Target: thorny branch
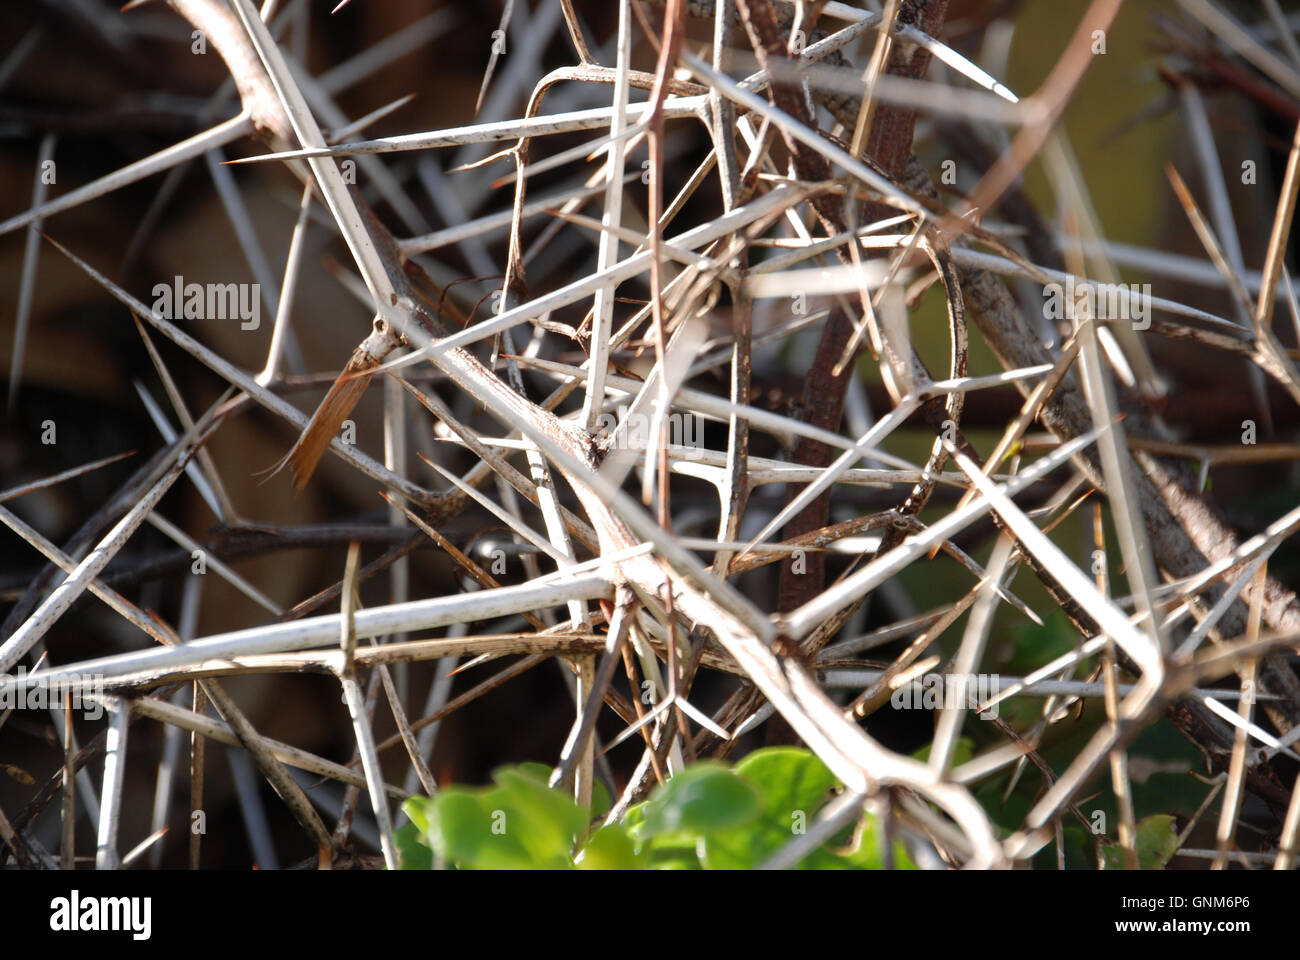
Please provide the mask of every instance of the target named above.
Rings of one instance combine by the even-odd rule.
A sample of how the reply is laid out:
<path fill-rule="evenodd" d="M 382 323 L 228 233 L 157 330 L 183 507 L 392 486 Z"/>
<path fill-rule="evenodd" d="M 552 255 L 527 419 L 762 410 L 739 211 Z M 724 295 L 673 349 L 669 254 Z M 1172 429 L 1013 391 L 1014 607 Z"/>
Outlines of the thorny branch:
<path fill-rule="evenodd" d="M 1280 651 L 1300 632 L 1300 601 L 1281 581 L 1266 575 L 1268 554 L 1300 521 L 1288 514 L 1264 537 L 1241 544 L 1193 476 L 1168 452 L 1175 438 L 1143 391 L 1110 386 L 1109 372 L 1099 368 L 1098 326 L 1084 317 L 1062 355 L 1043 344 L 1000 278 L 968 257 L 975 242 L 1001 254 L 1036 281 L 1067 262 L 1052 235 L 1015 181 L 1046 143 L 1090 59 L 1079 44 L 1094 22 L 1110 25 L 1119 0 L 1097 0 L 1035 100 L 1011 149 L 999 157 L 964 123 L 940 129 L 985 173 L 971 201 L 949 210 L 913 150 L 916 109 L 873 98 L 878 82 L 923 80 L 933 53 L 952 65 L 963 59 L 939 41 L 949 0 L 891 0 L 881 15 L 818 2 L 666 0 L 654 74 L 599 66 L 574 10 L 562 0 L 562 19 L 582 63 L 544 76 L 529 99 L 528 119 L 560 82 L 623 83 L 651 91 L 635 134 L 651 151 L 645 243 L 597 276 L 529 302 L 521 228 L 531 143 L 541 126 L 519 128 L 505 289 L 496 318 L 471 326 L 339 170 L 286 57 L 249 0 L 166 0 L 214 46 L 232 75 L 243 112 L 208 135 L 212 144 L 250 130 L 273 152 L 307 150 L 286 165 L 323 202 L 349 247 L 373 305 L 373 322 L 277 470 L 287 465 L 301 491 L 372 380 L 394 377 L 480 460 L 470 479 L 447 495 L 433 495 L 403 479 L 391 449 L 381 471 L 396 523 L 406 517 L 420 533 L 387 526 L 369 534 L 390 548 L 360 568 L 354 547 L 343 580 L 298 605 L 270 629 L 250 629 L 180 646 L 165 623 L 137 609 L 99 577 L 103 562 L 76 559 L 112 526 L 100 550 L 123 543 L 122 514 L 137 521 L 181 470 L 179 444 L 153 458 L 61 550 L 40 542 L 51 564 L 21 596 L 4 627 L 11 661 L 85 589 L 167 646 L 83 664 L 113 677 L 112 689 L 138 697 L 160 684 L 195 683 L 195 710 L 141 698 L 121 729 L 143 713 L 194 731 L 198 775 L 203 737 L 241 743 L 330 862 L 332 839 L 284 763 L 305 766 L 348 783 L 353 801 L 364 784 L 377 803 L 395 790 L 381 782 L 369 714 L 381 679 L 396 697 L 384 664 L 476 654 L 530 656 L 414 723 L 400 718 L 401 742 L 415 755 L 414 732 L 549 656 L 563 656 L 578 676 L 572 748 L 556 776 L 589 797 L 595 711 L 607 702 L 625 722 L 643 714 L 637 699 L 628 702 L 608 685 L 621 660 L 633 685 L 667 665 L 670 717 L 642 730 L 648 763 L 657 780 L 673 772 L 706 738 L 690 742 L 683 707 L 696 669 L 725 669 L 747 679 L 716 718 L 732 732 L 775 712 L 858 797 L 888 793 L 951 861 L 970 867 L 1003 866 L 1033 854 L 1107 758 L 1119 760 L 1145 720 L 1162 708 L 1231 780 L 1229 796 L 1246 786 L 1282 814 L 1289 793 L 1269 761 L 1300 727 L 1300 682 Z M 1046 587 L 1095 652 L 1105 640 L 1108 722 L 1060 777 L 1043 768 L 1046 789 L 1022 831 L 1000 842 L 988 817 L 949 766 L 950 754 L 926 765 L 886 750 L 856 722 L 888 698 L 890 685 L 971 605 L 1012 602 L 1007 573 L 1023 562 Z M 552 412 L 581 381 L 563 372 L 562 386 L 541 403 L 529 399 L 510 337 L 510 323 L 530 319 L 540 330 L 568 330 L 541 317 L 648 271 L 650 299 L 616 336 L 606 330 L 592 355 L 613 368 L 612 348 L 645 322 L 655 351 L 651 375 L 660 412 L 688 401 L 671 395 L 669 330 L 714 302 L 724 284 L 739 318 L 730 341 L 731 403 L 719 409 L 729 430 L 725 467 L 691 463 L 659 436 L 657 517 L 610 479 L 607 438 L 591 429 L 603 396 L 578 421 Z M 807 245 L 825 243 L 795 213 L 802 204 L 827 236 L 840 266 L 862 276 L 864 224 L 903 223 L 873 263 L 886 277 L 876 295 L 859 280 L 858 304 L 838 295 L 823 323 L 799 404 L 782 422 L 795 465 L 820 472 L 815 484 L 789 483 L 782 544 L 737 544 L 752 480 L 750 245 L 763 242 L 771 224 L 787 217 Z M 982 580 L 954 607 L 911 623 L 890 640 L 921 632 L 846 711 L 823 690 L 823 668 L 856 663 L 827 645 L 886 575 L 941 547 Z M 896 407 L 872 428 L 886 433 L 912 414 L 936 434 L 924 466 L 906 477 L 912 488 L 890 511 L 830 524 L 830 482 L 877 445 L 838 437 L 859 351 L 869 346 Z M 364 777 L 260 736 L 215 677 L 321 670 L 338 678 L 349 696 Z M 477 616 L 462 596 L 354 610 L 356 583 L 404 561 L 426 535 L 481 587 L 482 616 L 518 614 L 537 632 L 356 646 L 356 639 L 469 621 Z M 495 474 L 510 502 L 516 492 L 541 508 L 546 534 L 533 534 L 518 512 L 496 511 L 560 569 L 523 587 L 504 587 L 435 528 L 478 497 L 472 487 Z M 1046 513 L 1050 531 L 1091 488 L 1107 494 L 1117 515 L 1138 616 L 1133 617 L 1073 566 L 1034 521 Z M 1027 399 L 989 464 L 961 431 L 970 319 Z M 883 290 L 915 267 L 931 268 L 948 304 L 948 387 L 936 386 Z M 803 83 L 805 34 L 824 39 L 831 14 L 870 23 L 876 56 L 864 75 L 837 49 L 820 55 L 825 64 L 861 79 L 867 98 Z M 707 567 L 675 536 L 669 511 L 670 473 L 701 476 L 720 494 L 720 521 L 713 567 Z M 1252 689 L 1257 664 L 1264 712 L 1282 741 L 1188 693 L 1200 668 L 1238 669 Z M 1152 328 L 1246 355 L 1284 385 L 1296 380 L 1288 356 L 1263 320 L 1253 328 L 1216 333 L 1159 319 Z M 664 212 L 667 118 L 698 115 L 717 147 Z M 466 424 L 403 375 L 426 362 L 510 435 L 496 442 Z M 75 755 L 16 819 L 0 813 L 0 839 L 30 865 L 47 856 L 22 830 L 101 741 Z M 242 530 L 219 534 L 217 554 L 360 538 L 359 530 Z M 781 562 L 776 615 L 770 617 L 727 581 L 784 553 L 813 547 L 799 576 L 792 559 Z M 1271 321 L 1297 183 L 1296 150 L 1274 227 L 1257 313 Z M 726 204 L 719 223 L 665 239 L 666 229 L 716 165 Z M 688 18 L 706 18 L 715 29 L 712 86 L 682 82 Z M 1004 539 L 985 572 L 951 538 L 990 509 Z M 1171 655 L 1168 627 L 1184 606 L 1202 623 L 1201 632 L 1241 648 Z M 1010 497 L 1057 466 L 1072 463 L 1077 476 L 1033 519 Z M 748 99 L 720 73 L 730 46 L 747 37 L 767 101 Z M 828 588 L 822 549 L 877 528 L 881 543 Z M 162 318 L 142 311 L 157 329 L 267 406 L 267 393 Z M 919 515 L 954 460 L 969 491 L 945 519 L 925 525 Z M 1060 446 L 1009 478 L 999 473 L 1035 418 Z M 990 204 L 1027 233 L 1028 262 L 981 222 Z M 505 381 L 479 359 L 473 344 L 496 333 L 507 345 Z M 1042 764 L 1035 751 L 1046 719 L 1031 735 L 1004 728 L 1015 754 Z M 741 172 L 735 118 L 762 121 Z M 558 505 L 549 472 L 565 478 L 587 522 Z M 1115 663 L 1139 677 L 1122 700 L 1115 694 Z M 597 599 L 612 634 L 603 642 L 585 605 Z M 572 624 L 556 630 L 547 603 L 568 603 Z M 620 188 L 624 171 L 612 166 L 587 182 Z M 375 666 L 369 704 L 362 702 L 358 667 Z M 342 630 L 345 650 L 303 650 Z M 508 464 L 511 445 L 526 451 L 532 475 Z M 199 717 L 204 697 L 212 699 L 228 724 Z M 1242 748 L 1251 736 L 1271 747 L 1247 763 Z M 594 554 L 579 572 L 570 533 Z M 994 79 L 968 73 L 990 92 L 1014 101 Z M 1126 797 L 1123 762 L 1112 763 L 1116 795 Z M 164 569 L 167 558 L 126 573 L 144 578 Z M 1164 584 L 1143 581 L 1143 565 L 1153 560 Z M 818 128 L 817 106 L 840 126 L 833 133 Z M 97 276 L 124 305 L 144 305 Z M 391 827 L 385 810 L 383 847 L 392 865 Z M 582 223 L 570 201 L 556 222 Z M 309 616 L 341 597 L 343 613 Z M 938 805 L 959 833 L 911 795 Z M 780 136 L 792 173 L 777 172 Z M 1238 807 L 1224 813 L 1220 853 Z M 1131 859 L 1131 810 L 1121 833 Z M 599 228 L 626 241 L 616 220 Z M 665 283 L 667 259 L 684 265 Z"/>

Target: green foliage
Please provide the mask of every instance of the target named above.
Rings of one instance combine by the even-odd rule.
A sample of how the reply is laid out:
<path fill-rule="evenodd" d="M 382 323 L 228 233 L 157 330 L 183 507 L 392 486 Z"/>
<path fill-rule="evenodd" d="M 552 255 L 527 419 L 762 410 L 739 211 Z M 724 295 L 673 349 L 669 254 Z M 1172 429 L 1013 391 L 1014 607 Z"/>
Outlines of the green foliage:
<path fill-rule="evenodd" d="M 809 750 L 783 747 L 757 751 L 733 767 L 717 762 L 696 763 L 656 789 L 645 802 L 629 808 L 621 822 L 603 825 L 592 820 L 610 807 L 604 788 L 594 792 L 593 812 L 580 807 L 568 793 L 547 787 L 548 768 L 530 763 L 496 771 L 493 786 L 475 789 L 454 786 L 433 797 L 414 797 L 403 806 L 411 821 L 396 833 L 403 869 L 429 869 L 436 861 L 460 869 L 746 869 L 757 867 L 809 828 L 840 786 L 830 772 Z M 885 865 L 881 832 L 873 817 L 866 815 L 806 857 L 801 867 L 818 869 L 882 869 Z M 900 840 L 894 842 L 893 867 L 915 868 Z"/>
<path fill-rule="evenodd" d="M 427 823 L 421 810 L 420 816 L 425 825 L 421 826 L 413 820 L 395 831 L 394 837 L 399 859 L 402 869 L 415 870 L 423 870 L 432 869 L 433 865 L 432 849 L 424 842 Z"/>
<path fill-rule="evenodd" d="M 967 737 L 958 737 L 953 748 L 950 768 L 959 766 L 973 759 L 975 751 L 975 742 Z M 926 744 L 913 754 L 914 758 L 922 762 L 929 763 L 932 744 Z"/>
<path fill-rule="evenodd" d="M 1135 850 L 1140 870 L 1162 870 L 1178 848 L 1178 833 L 1173 816 L 1162 814 L 1145 817 L 1136 824 Z M 1105 844 L 1102 849 L 1104 868 L 1109 870 L 1124 869 L 1125 863 L 1123 848 L 1118 844 Z"/>
<path fill-rule="evenodd" d="M 1013 646 L 1009 656 L 1000 667 L 1008 673 L 1025 673 L 1073 650 L 1080 642 L 1080 637 L 1065 614 L 1059 610 L 1053 610 L 1046 617 L 1042 626 L 1030 623 L 1021 624 L 1012 629 Z"/>

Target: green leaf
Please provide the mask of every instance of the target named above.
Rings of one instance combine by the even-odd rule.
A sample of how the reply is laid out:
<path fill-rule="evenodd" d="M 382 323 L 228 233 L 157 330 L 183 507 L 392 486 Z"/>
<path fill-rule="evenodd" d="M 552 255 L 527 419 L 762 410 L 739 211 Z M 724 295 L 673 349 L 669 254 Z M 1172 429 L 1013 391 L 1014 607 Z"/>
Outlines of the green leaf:
<path fill-rule="evenodd" d="M 788 830 L 784 832 L 774 829 L 769 823 L 715 833 L 704 839 L 700 856 L 701 865 L 708 870 L 746 870 L 758 867 L 786 843 L 794 838 Z"/>
<path fill-rule="evenodd" d="M 834 776 L 821 760 L 809 750 L 790 747 L 775 747 L 757 750 L 738 763 L 735 768 L 735 773 L 757 789 L 763 804 L 763 814 L 789 825 L 795 812 L 801 812 L 810 816 L 828 800 L 830 792 L 837 782 Z"/>
<path fill-rule="evenodd" d="M 1021 624 L 1011 631 L 1014 644 L 1012 657 L 1001 666 L 1009 672 L 1026 673 L 1057 657 L 1074 649 L 1079 640 L 1078 634 L 1065 614 L 1059 610 L 1054 610 L 1045 618 L 1042 627 L 1035 624 Z"/>
<path fill-rule="evenodd" d="M 634 838 L 638 835 L 644 822 L 647 802 L 641 802 L 628 807 L 621 821 L 624 826 Z"/>
<path fill-rule="evenodd" d="M 715 832 L 704 838 L 702 861 L 707 869 L 751 869 L 757 867 L 807 828 L 819 809 L 824 806 L 836 781 L 827 767 L 810 751 L 801 748 L 777 747 L 758 750 L 741 761 L 735 768 L 736 774 L 756 789 L 762 802 L 761 821 L 730 830 Z"/>
<path fill-rule="evenodd" d="M 511 823 L 510 812 L 493 803 L 482 791 L 472 791 L 461 788 L 450 788 L 443 791 L 433 800 L 428 837 L 434 850 L 446 860 L 466 869 L 527 869 L 549 865 L 538 862 L 522 841 L 522 824 L 518 821 Z"/>
<path fill-rule="evenodd" d="M 567 793 L 549 788 L 544 780 L 535 776 L 536 771 L 522 771 L 518 768 L 504 768 L 493 775 L 500 787 L 487 796 L 505 815 L 506 831 L 516 833 L 522 846 L 530 852 L 536 866 L 546 868 L 572 865 L 571 854 L 578 837 L 585 832 L 589 820 L 586 814 Z"/>
<path fill-rule="evenodd" d="M 702 762 L 685 769 L 658 788 L 646 804 L 644 821 L 638 828 L 643 839 L 669 834 L 681 833 L 703 835 L 744 825 L 760 815 L 762 802 L 756 790 L 721 764 L 714 762 Z"/>
<path fill-rule="evenodd" d="M 580 870 L 629 870 L 642 869 L 646 867 L 636 853 L 633 841 L 622 824 L 614 823 L 602 827 L 594 833 L 584 848 L 577 865 Z"/>
<path fill-rule="evenodd" d="M 600 779 L 593 779 L 590 818 L 604 817 L 612 808 L 612 798 L 608 787 Z"/>
<path fill-rule="evenodd" d="M 523 762 L 504 769 L 508 769 L 517 774 L 541 783 L 545 785 L 549 783 L 553 769 L 545 764 L 536 762 Z M 499 770 L 493 773 L 495 781 Z"/>
<path fill-rule="evenodd" d="M 429 870 L 433 868 L 432 850 L 425 841 L 424 829 L 412 822 L 404 825 L 393 833 L 401 870 Z"/>
<path fill-rule="evenodd" d="M 1139 868 L 1143 870 L 1162 870 L 1178 848 L 1178 834 L 1173 815 L 1159 814 L 1143 818 L 1136 825 L 1135 849 L 1138 859 Z M 1120 844 L 1107 844 L 1102 847 L 1104 869 L 1113 870 L 1125 869 L 1125 860 L 1123 848 Z"/>
<path fill-rule="evenodd" d="M 955 767 L 974 759 L 975 744 L 972 739 L 965 737 L 959 737 L 955 743 L 951 758 L 950 767 Z M 916 759 L 926 763 L 929 763 L 932 744 L 928 743 L 911 755 Z"/>
<path fill-rule="evenodd" d="M 723 869 L 756 867 L 806 829 L 831 796 L 837 781 L 823 763 L 807 749 L 773 748 L 752 753 L 733 770 L 718 762 L 696 763 L 657 788 L 648 801 L 629 808 L 622 823 L 598 827 L 574 857 L 575 846 L 590 828 L 590 812 L 578 806 L 567 792 L 548 788 L 549 767 L 530 763 L 496 770 L 492 788 L 449 788 L 433 798 L 413 797 L 402 806 L 413 822 L 398 831 L 399 858 L 405 869 L 430 868 L 436 851 L 440 862 L 462 869 Z M 881 868 L 879 845 L 871 820 L 860 833 L 864 841 L 852 850 L 842 850 L 856 834 L 847 826 L 832 844 L 808 854 L 801 867 L 817 869 Z M 900 841 L 895 848 L 896 866 L 913 867 Z M 593 790 L 594 804 L 608 802 Z"/>
<path fill-rule="evenodd" d="M 703 868 L 700 858 L 701 842 L 698 837 L 688 833 L 680 832 L 659 835 L 651 839 L 638 853 L 654 869 L 686 869 L 697 870 Z"/>
<path fill-rule="evenodd" d="M 854 869 L 881 870 L 886 869 L 883 838 L 878 818 L 869 813 L 864 813 L 865 822 L 860 830 L 854 830 L 844 839 L 848 842 L 859 841 L 855 847 L 845 852 L 834 854 L 847 866 Z M 918 869 L 901 840 L 895 839 L 893 846 L 893 870 L 914 870 Z M 825 868 L 818 865 L 809 864 L 815 868 Z"/>
<path fill-rule="evenodd" d="M 430 827 L 432 799 L 424 796 L 413 796 L 403 803 L 402 809 L 422 834 L 427 834 Z"/>

